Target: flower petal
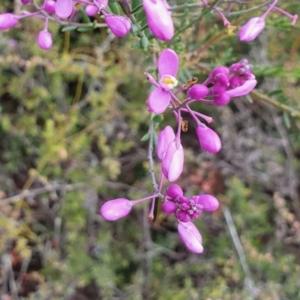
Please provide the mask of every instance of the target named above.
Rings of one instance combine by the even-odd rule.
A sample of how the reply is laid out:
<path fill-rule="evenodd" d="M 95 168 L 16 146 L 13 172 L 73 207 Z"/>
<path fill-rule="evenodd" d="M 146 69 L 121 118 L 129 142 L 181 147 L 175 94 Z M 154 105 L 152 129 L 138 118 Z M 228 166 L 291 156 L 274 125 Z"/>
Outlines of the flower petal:
<path fill-rule="evenodd" d="M 167 151 L 169 145 L 175 138 L 175 134 L 171 126 L 167 126 L 159 133 L 158 138 L 157 146 L 156 151 L 157 155 L 161 161 L 164 158 Z"/>
<path fill-rule="evenodd" d="M 175 77 L 176 77 L 178 71 L 179 61 L 177 54 L 171 49 L 165 49 L 160 55 L 158 59 L 158 69 L 160 77 L 161 77 L 164 75 L 171 75 Z"/>
<path fill-rule="evenodd" d="M 150 94 L 147 101 L 148 109 L 152 112 L 156 114 L 160 114 L 164 112 L 167 108 L 170 102 L 171 98 L 170 92 L 164 90 L 163 88 L 159 87 L 150 93 Z"/>
<path fill-rule="evenodd" d="M 182 240 L 188 249 L 192 252 L 197 253 L 201 253 L 203 252 L 202 239 L 201 235 L 195 225 L 191 222 L 190 222 L 183 223 L 179 223 L 178 226 L 178 232 Z"/>
<path fill-rule="evenodd" d="M 73 9 L 73 1 L 71 0 L 57 0 L 55 8 L 55 11 L 56 15 L 62 19 L 68 18 L 72 13 Z"/>

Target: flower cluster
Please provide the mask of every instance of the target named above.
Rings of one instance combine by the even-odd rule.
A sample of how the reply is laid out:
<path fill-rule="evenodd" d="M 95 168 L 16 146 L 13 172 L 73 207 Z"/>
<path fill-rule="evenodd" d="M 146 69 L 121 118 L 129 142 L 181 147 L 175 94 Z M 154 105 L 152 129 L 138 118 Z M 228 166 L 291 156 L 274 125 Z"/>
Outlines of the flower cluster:
<path fill-rule="evenodd" d="M 152 199 L 152 206 L 148 218 L 150 222 L 153 218 L 154 205 L 156 197 L 162 197 L 162 211 L 167 214 L 173 214 L 178 222 L 178 231 L 182 240 L 190 251 L 200 254 L 203 250 L 201 235 L 192 222 L 204 211 L 212 212 L 220 206 L 218 201 L 213 195 L 196 195 L 189 197 L 185 196 L 180 186 L 173 184 L 167 188 L 164 197 L 161 193 L 164 177 L 170 182 L 176 181 L 182 173 L 184 164 L 184 150 L 181 143 L 181 134 L 184 121 L 181 116 L 182 112 L 188 112 L 196 123 L 196 134 L 201 148 L 205 151 L 216 154 L 221 148 L 221 141 L 217 133 L 205 124 L 214 121 L 211 117 L 191 109 L 190 105 L 195 102 L 220 106 L 228 104 L 231 98 L 246 95 L 256 86 L 257 82 L 252 72 L 252 67 L 246 59 L 232 65 L 228 68 L 224 66 L 219 66 L 212 70 L 205 81 L 198 85 L 195 77 L 178 88 L 175 92 L 171 91 L 179 84 L 176 78 L 179 66 L 179 60 L 177 54 L 171 49 L 166 48 L 159 56 L 157 65 L 159 80 L 157 81 L 148 73 L 144 73 L 150 84 L 154 86 L 154 90 L 150 94 L 147 101 L 148 110 L 155 114 L 160 114 L 169 109 L 174 115 L 177 121 L 177 129 L 176 134 L 171 126 L 166 126 L 158 135 L 156 150 L 156 154 L 161 163 L 161 171 L 159 187 L 156 193 L 145 198 L 132 201 L 122 198 L 109 201 L 102 206 L 100 213 L 107 220 L 114 221 L 129 214 L 133 205 Z M 185 92 L 184 100 L 180 100 L 178 96 L 181 92 Z"/>

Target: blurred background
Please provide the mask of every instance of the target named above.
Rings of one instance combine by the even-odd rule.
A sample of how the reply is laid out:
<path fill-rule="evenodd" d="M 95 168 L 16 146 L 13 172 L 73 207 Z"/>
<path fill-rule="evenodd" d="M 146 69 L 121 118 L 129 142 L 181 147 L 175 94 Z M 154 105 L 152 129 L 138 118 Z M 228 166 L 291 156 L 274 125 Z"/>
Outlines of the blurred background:
<path fill-rule="evenodd" d="M 300 108 L 299 99 L 300 85 L 299 56 L 300 44 L 299 23 L 292 27 L 289 20 L 278 14 L 272 13 L 262 34 L 251 44 L 240 43 L 235 35 L 228 35 L 217 15 L 207 14 L 168 44 L 152 40 L 147 50 L 136 47 L 138 39 L 130 35 L 121 39 L 115 38 L 104 28 L 87 32 L 69 31 L 64 33 L 58 24 L 49 23 L 55 44 L 50 51 L 41 50 L 36 44 L 37 34 L 44 27 L 40 19 L 24 19 L 18 26 L 0 34 L 0 262 L 1 266 L 0 285 L 1 300 L 22 299 L 65 299 L 69 300 L 104 299 L 144 299 L 181 300 L 300 299 L 300 184 L 299 179 L 300 137 Z M 197 104 L 194 108 L 213 117 L 215 122 L 212 126 L 222 138 L 223 148 L 216 156 L 201 151 L 191 119 L 188 132 L 182 134 L 182 142 L 185 149 L 185 170 L 178 182 L 187 194 L 211 193 L 219 199 L 221 206 L 217 212 L 203 214 L 195 223 L 203 237 L 204 253 L 200 255 L 190 253 L 179 239 L 175 218 L 162 213 L 157 205 L 155 222 L 147 224 L 149 203 L 138 205 L 128 217 L 115 222 L 106 222 L 99 215 L 99 207 L 108 200 L 121 197 L 134 200 L 151 194 L 153 190 L 148 170 L 147 153 L 148 143 L 140 140 L 148 131 L 150 115 L 145 104 L 150 88 L 143 73 L 155 65 L 151 59 L 167 46 L 174 49 L 180 57 L 180 85 L 195 75 L 202 83 L 216 65 L 229 65 L 244 58 L 249 59 L 259 83 L 256 90 L 246 97 L 234 99 L 228 106 L 219 108 Z M 176 28 L 182 28 L 191 20 L 198 18 L 201 11 L 184 9 L 173 12 Z M 228 16 L 233 26 L 241 26 L 248 18 L 261 14 L 260 9 L 247 13 Z M 19 12 L 21 7 L 18 1 L 3 0 L 0 5 L 0 12 Z M 288 1 L 281 6 L 293 14 L 300 13 L 300 2 Z M 158 131 L 168 124 L 175 127 L 175 121 L 170 113 L 166 113 Z M 155 169 L 158 175 L 160 165 L 155 157 Z M 236 7 L 244 10 L 250 7 L 245 4 Z M 262 2 L 252 1 L 251 6 Z"/>

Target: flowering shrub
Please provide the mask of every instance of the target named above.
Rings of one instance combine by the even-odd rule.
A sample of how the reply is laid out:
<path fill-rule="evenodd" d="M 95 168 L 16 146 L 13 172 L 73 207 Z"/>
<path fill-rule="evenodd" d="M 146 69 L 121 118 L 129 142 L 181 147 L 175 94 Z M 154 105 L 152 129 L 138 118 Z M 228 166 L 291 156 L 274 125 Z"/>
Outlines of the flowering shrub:
<path fill-rule="evenodd" d="M 183 184 L 183 174 L 189 163 L 189 155 L 183 136 L 187 130 L 199 146 L 199 151 L 222 156 L 230 133 L 223 134 L 220 113 L 224 119 L 228 110 L 223 106 L 230 105 L 232 99 L 251 95 L 260 82 L 262 73 L 246 55 L 238 58 L 225 50 L 218 54 L 218 50 L 210 48 L 210 39 L 202 54 L 196 43 L 186 43 L 182 36 L 194 24 L 202 24 L 200 16 L 205 16 L 217 23 L 219 19 L 224 26 L 232 43 L 259 41 L 258 37 L 268 26 L 268 17 L 274 13 L 285 16 L 295 24 L 297 19 L 279 6 L 279 1 L 263 1 L 258 8 L 251 3 L 247 3 L 247 8 L 257 8 L 246 12 L 254 15 L 236 32 L 236 20 L 231 24 L 231 19 L 237 13 L 244 14 L 244 1 L 228 2 L 201 1 L 197 3 L 186 3 L 182 6 L 162 0 L 126 1 L 115 2 L 102 0 L 49 0 L 43 1 L 19 0 L 20 10 L 13 11 L 3 11 L 0 15 L 0 30 L 6 31 L 10 29 L 16 32 L 22 28 L 24 19 L 35 18 L 36 31 L 26 37 L 28 41 L 36 36 L 38 48 L 49 52 L 38 51 L 42 55 L 49 56 L 47 67 L 53 73 L 63 70 L 68 62 L 62 60 L 52 65 L 50 57 L 55 57 L 53 46 L 61 42 L 52 28 L 51 22 L 60 25 L 63 32 L 71 31 L 74 37 L 76 33 L 85 38 L 85 32 L 94 31 L 96 45 L 98 36 L 103 35 L 103 45 L 91 51 L 95 57 L 103 59 L 102 79 L 89 87 L 83 85 L 83 90 L 93 94 L 93 89 L 110 95 L 109 101 L 80 97 L 80 83 L 76 88 L 76 98 L 69 111 L 65 112 L 65 107 L 61 104 L 64 114 L 51 116 L 46 121 L 41 117 L 31 124 L 32 128 L 37 124 L 45 129 L 42 135 L 33 136 L 49 141 L 44 147 L 52 150 L 54 164 L 71 165 L 80 168 L 80 164 L 75 160 L 65 161 L 68 156 L 69 136 L 92 140 L 95 136 L 89 132 L 97 128 L 106 133 L 98 140 L 90 141 L 89 147 L 100 148 L 101 172 L 106 173 L 103 178 L 113 180 L 118 178 L 120 164 L 116 161 L 107 159 L 106 154 L 111 152 L 111 157 L 131 147 L 119 145 L 132 145 L 137 142 L 129 138 L 125 133 L 131 123 L 123 122 L 113 134 L 108 121 L 97 121 L 97 107 L 101 106 L 114 107 L 113 100 L 123 93 L 120 77 L 125 82 L 128 94 L 123 102 L 130 107 L 132 116 L 143 119 L 148 110 L 150 117 L 149 129 L 141 142 L 149 141 L 148 164 L 153 190 L 147 186 L 144 197 L 112 188 L 113 192 L 103 193 L 113 200 L 106 201 L 100 208 L 100 220 L 115 221 L 124 218 L 131 218 L 135 213 L 133 207 L 139 205 L 146 209 L 149 202 L 148 222 L 154 222 L 167 214 L 175 222 L 178 236 L 189 251 L 199 254 L 208 252 L 209 244 L 206 240 L 204 230 L 200 227 L 200 233 L 194 222 L 199 219 L 198 225 L 206 223 L 212 211 L 216 217 L 222 207 L 222 199 L 217 192 L 199 188 L 195 191 L 185 191 Z M 146 79 L 143 86 L 129 72 L 135 73 L 137 61 L 128 48 L 128 41 L 133 48 L 140 48 L 140 55 L 144 55 L 146 59 L 141 64 Z M 53 82 L 55 92 L 48 90 L 48 83 L 46 79 L 43 86 L 35 91 L 41 95 L 65 90 Z M 69 76 L 84 69 L 81 56 L 74 54 L 74 61 L 80 57 L 80 62 L 73 69 L 70 62 Z M 21 45 L 17 39 L 9 41 L 3 51 L 12 51 Z M 92 114 L 96 120 L 91 127 L 82 129 L 84 120 L 89 118 Z M 85 75 L 97 77 L 99 70 L 91 67 L 87 72 L 80 73 L 82 79 Z M 28 101 L 24 107 L 18 108 L 18 112 L 25 111 L 30 115 L 32 102 Z M 66 180 L 72 182 L 78 180 L 76 172 L 71 169 Z M 124 62 L 130 58 L 130 71 L 123 72 Z M 84 158 L 93 166 L 93 154 L 88 153 Z M 123 113 L 107 110 L 100 118 L 104 120 L 106 115 Z M 23 90 L 9 87 L 7 91 L 22 94 Z M 194 38 L 205 44 L 205 40 L 200 29 L 200 35 Z M 241 107 L 246 101 L 237 98 L 235 103 Z M 49 178 L 57 176 L 49 165 Z M 21 61 L 23 67 L 30 66 L 31 60 Z M 138 94 L 131 93 L 131 85 L 140 90 Z M 70 216 L 72 226 L 76 226 L 76 216 Z M 106 61 L 106 54 L 113 63 L 107 68 Z M 188 17 L 181 24 L 181 17 L 187 12 Z M 114 44 L 108 52 L 105 42 Z M 2 119 L 4 126 L 11 126 L 7 119 Z M 29 97 L 32 92 L 29 85 L 28 92 L 24 98 Z M 166 118 L 163 125 L 163 114 L 172 116 Z M 42 169 L 47 163 L 43 161 L 39 165 Z M 208 56 L 209 50 L 214 51 L 214 56 Z M 144 119 L 138 123 L 144 129 Z M 219 128 L 211 128 L 214 121 Z M 72 209 L 63 216 L 72 215 Z M 46 140 L 52 135 L 54 142 Z M 64 95 L 58 95 L 57 99 L 63 99 Z M 23 123 L 15 131 L 22 130 Z M 118 145 L 113 147 L 110 145 L 116 141 Z M 71 145 L 76 149 L 77 145 L 76 141 Z M 89 115 L 84 115 L 86 110 L 91 111 Z M 34 148 L 33 155 L 37 155 L 38 151 Z M 215 39 L 222 37 L 227 35 L 223 33 Z M 79 224 L 80 230 L 84 231 L 82 224 Z M 107 86 L 108 91 L 104 91 L 103 85 Z M 61 129 L 63 122 L 67 129 Z M 34 58 L 31 62 L 41 61 Z M 70 118 L 64 118 L 70 112 Z M 118 47 L 122 50 L 113 52 Z M 193 180 L 187 176 L 186 181 Z M 281 107 L 287 111 L 286 105 Z M 155 68 L 147 67 L 154 64 Z M 233 144 L 232 152 L 236 151 Z M 145 111 L 140 116 L 140 110 Z M 42 111 L 42 104 L 38 109 Z M 110 75 L 103 76 L 105 72 Z M 65 42 L 64 51 L 67 47 Z"/>

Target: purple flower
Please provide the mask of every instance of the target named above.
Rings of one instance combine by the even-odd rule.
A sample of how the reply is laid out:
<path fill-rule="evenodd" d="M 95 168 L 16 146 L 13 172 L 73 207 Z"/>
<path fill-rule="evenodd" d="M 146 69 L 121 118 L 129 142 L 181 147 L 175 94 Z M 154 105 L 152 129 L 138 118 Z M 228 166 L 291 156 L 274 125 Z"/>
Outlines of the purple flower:
<path fill-rule="evenodd" d="M 0 14 L 0 30 L 5 30 L 15 26 L 18 24 L 18 18 L 14 15 L 10 13 L 3 13 L 5 14 Z"/>
<path fill-rule="evenodd" d="M 100 212 L 100 213 L 105 220 L 110 221 L 114 221 L 118 219 L 122 218 L 126 216 L 130 213 L 131 210 L 133 205 L 132 204 L 128 199 L 123 198 L 119 198 L 117 199 L 108 201 L 101 207 Z"/>
<path fill-rule="evenodd" d="M 196 227 L 193 223 L 189 222 L 183 223 L 179 222 L 178 227 L 178 232 L 182 240 L 188 249 L 192 252 L 197 253 L 201 253 L 203 252 L 202 239 L 201 235 Z"/>
<path fill-rule="evenodd" d="M 209 91 L 209 90 L 205 85 L 201 84 L 196 84 L 192 86 L 187 92 L 188 97 L 190 97 L 192 99 L 199 99 L 204 98 L 208 95 Z"/>
<path fill-rule="evenodd" d="M 260 17 L 253 17 L 255 18 L 251 18 L 245 25 L 243 25 L 239 32 L 239 40 L 245 42 L 249 42 L 254 40 L 263 30 L 265 26 L 265 22 L 264 18 Z"/>
<path fill-rule="evenodd" d="M 171 182 L 176 181 L 182 173 L 184 161 L 184 153 L 183 148 L 180 142 L 176 140 L 175 140 L 169 144 L 166 154 L 162 161 L 162 169 L 163 173 L 170 183 Z"/>
<path fill-rule="evenodd" d="M 169 6 L 165 0 L 143 0 L 143 7 L 146 15 L 148 26 L 153 35 L 159 39 L 164 41 L 168 41 L 172 39 L 174 34 L 174 28 L 173 21 L 171 17 L 171 11 L 168 10 Z"/>
<path fill-rule="evenodd" d="M 131 28 L 131 24 L 129 19 L 126 17 L 122 16 L 106 15 L 105 17 L 105 21 L 108 26 L 114 35 L 118 37 L 123 37 L 129 32 Z"/>
<path fill-rule="evenodd" d="M 28 4 L 30 0 L 21 0 L 21 1 L 23 5 L 27 5 Z"/>
<path fill-rule="evenodd" d="M 68 18 L 72 13 L 73 9 L 73 1 L 71 0 L 57 0 L 56 3 L 55 7 L 55 11 L 56 15 L 62 19 Z"/>
<path fill-rule="evenodd" d="M 39 32 L 37 41 L 38 45 L 41 49 L 48 50 L 52 48 L 53 40 L 52 42 L 52 37 L 51 32 L 50 34 L 47 30 L 43 30 Z"/>
<path fill-rule="evenodd" d="M 158 59 L 158 65 L 157 65 L 160 77 L 159 86 L 153 91 L 150 94 L 147 101 L 148 108 L 152 113 L 160 114 L 164 112 L 168 106 L 171 100 L 171 95 L 170 90 L 178 84 L 178 82 L 175 77 L 177 75 L 179 62 L 177 54 L 173 50 L 169 49 L 165 49 L 160 55 Z"/>
<path fill-rule="evenodd" d="M 44 3 L 44 9 L 47 13 L 52 14 L 56 13 L 55 12 L 55 8 L 56 2 L 53 0 L 46 0 Z"/>
<path fill-rule="evenodd" d="M 157 155 L 161 161 L 165 157 L 168 147 L 171 142 L 175 140 L 175 135 L 173 130 L 172 127 L 168 126 L 167 126 L 159 133 L 158 138 L 157 146 L 156 151 Z"/>
<path fill-rule="evenodd" d="M 204 124 L 201 123 L 196 129 L 196 133 L 198 137 L 200 145 L 202 148 L 204 150 L 211 153 L 216 153 L 220 151 L 221 147 L 221 141 L 219 137 L 216 132 L 211 129 Z"/>

